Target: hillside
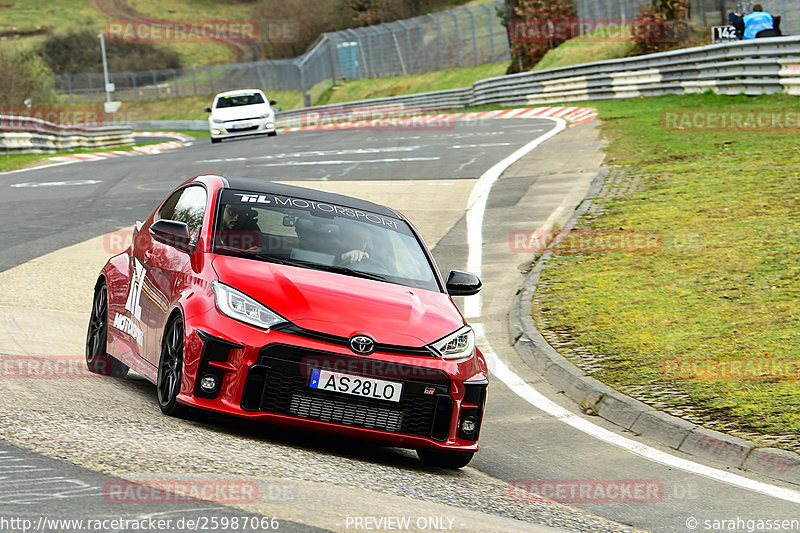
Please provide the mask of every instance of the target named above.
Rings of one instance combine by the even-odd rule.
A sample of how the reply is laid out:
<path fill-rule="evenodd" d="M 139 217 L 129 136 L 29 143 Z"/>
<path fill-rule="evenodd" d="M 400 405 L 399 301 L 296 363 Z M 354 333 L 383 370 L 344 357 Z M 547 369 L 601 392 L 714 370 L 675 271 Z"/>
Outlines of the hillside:
<path fill-rule="evenodd" d="M 50 35 L 66 33 L 71 30 L 86 29 L 97 32 L 108 31 L 108 23 L 126 23 L 146 21 L 169 21 L 186 23 L 210 21 L 256 21 L 263 31 L 256 31 L 257 42 L 249 42 L 245 39 L 221 39 L 217 41 L 196 42 L 196 39 L 158 39 L 155 43 L 178 52 L 184 65 L 191 66 L 258 60 L 264 58 L 264 41 L 270 37 L 263 28 L 276 28 L 264 18 L 276 0 L 53 0 L 45 3 L 40 0 L 0 0 L 0 40 L 27 49 L 35 48 Z M 463 5 L 477 4 L 487 0 L 428 0 L 426 11 L 439 11 Z M 302 17 L 309 13 L 306 9 L 280 21 L 286 27 L 300 27 L 292 34 L 298 39 L 303 38 Z M 338 12 L 339 20 L 331 21 L 321 26 L 322 31 L 336 29 L 335 24 L 359 25 L 337 10 L 328 10 Z M 317 38 L 315 34 L 304 38 L 310 42 Z M 328 0 L 329 5 L 340 0 Z M 300 46 L 298 50 L 304 50 L 306 46 Z M 280 4 L 290 4 L 281 0 Z M 401 6 L 407 5 L 398 1 Z"/>

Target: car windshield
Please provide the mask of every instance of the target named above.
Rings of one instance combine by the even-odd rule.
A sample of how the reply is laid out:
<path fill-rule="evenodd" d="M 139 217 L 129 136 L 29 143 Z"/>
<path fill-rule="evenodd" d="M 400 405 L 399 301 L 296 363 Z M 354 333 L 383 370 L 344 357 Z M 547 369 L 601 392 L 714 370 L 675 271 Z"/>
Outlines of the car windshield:
<path fill-rule="evenodd" d="M 292 197 L 227 189 L 222 192 L 215 216 L 212 250 L 216 254 L 241 256 L 253 259 L 334 272 L 436 291 L 440 290 L 432 265 L 415 234 L 408 224 L 401 219 L 373 213 L 349 207 Z"/>
<path fill-rule="evenodd" d="M 218 109 L 223 108 L 252 105 L 265 103 L 265 101 L 261 94 L 257 93 L 252 93 L 248 94 L 245 94 L 222 96 L 218 98 L 215 107 Z"/>

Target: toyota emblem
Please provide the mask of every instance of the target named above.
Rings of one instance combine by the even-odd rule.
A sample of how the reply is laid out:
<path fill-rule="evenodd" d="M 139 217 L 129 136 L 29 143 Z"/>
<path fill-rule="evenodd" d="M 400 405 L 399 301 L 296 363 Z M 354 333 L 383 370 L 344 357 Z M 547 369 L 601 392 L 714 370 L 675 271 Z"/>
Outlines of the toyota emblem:
<path fill-rule="evenodd" d="M 351 337 L 349 341 L 350 349 L 357 354 L 366 355 L 371 354 L 375 349 L 375 343 L 373 339 L 365 335 L 358 335 Z"/>

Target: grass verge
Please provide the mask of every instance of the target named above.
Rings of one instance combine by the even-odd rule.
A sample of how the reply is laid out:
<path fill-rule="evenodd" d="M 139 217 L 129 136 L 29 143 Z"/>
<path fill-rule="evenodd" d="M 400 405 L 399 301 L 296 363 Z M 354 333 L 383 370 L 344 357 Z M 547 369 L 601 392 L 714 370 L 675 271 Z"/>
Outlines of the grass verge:
<path fill-rule="evenodd" d="M 366 99 L 467 87 L 479 80 L 504 74 L 508 66 L 507 62 L 482 65 L 477 67 L 448 69 L 440 71 L 413 75 L 373 79 L 356 80 L 345 82 L 334 87 L 313 104 L 330 104 L 347 102 Z"/>
<path fill-rule="evenodd" d="M 800 176 L 800 138 L 797 134 L 796 98 L 790 96 L 734 97 L 705 94 L 591 103 L 599 110 L 604 134 L 610 139 L 609 162 L 619 165 L 617 179 L 640 184 L 637 191 L 607 201 L 604 213 L 582 220 L 578 227 L 592 232 L 596 251 L 579 253 L 558 247 L 546 270 L 532 308 L 535 320 L 559 342 L 566 355 L 601 381 L 643 400 L 710 427 L 756 437 L 764 442 L 800 451 L 800 317 L 798 301 L 800 294 Z M 694 109 L 704 118 L 739 113 L 745 123 L 758 117 L 746 113 L 766 111 L 794 117 L 795 130 L 773 128 L 771 121 L 763 132 L 739 126 L 707 131 L 694 127 L 698 119 L 686 120 Z M 658 246 L 646 248 L 602 246 L 601 236 L 624 235 L 627 231 L 655 234 Z M 680 118 L 662 124 L 668 116 Z"/>
<path fill-rule="evenodd" d="M 567 40 L 555 48 L 549 50 L 541 60 L 533 67 L 534 71 L 567 66 L 584 63 L 625 57 L 633 53 L 637 45 L 630 36 L 614 38 L 603 37 L 600 32 L 594 32 L 593 34 L 582 36 Z M 622 26 L 621 33 L 628 32 L 631 26 Z"/>

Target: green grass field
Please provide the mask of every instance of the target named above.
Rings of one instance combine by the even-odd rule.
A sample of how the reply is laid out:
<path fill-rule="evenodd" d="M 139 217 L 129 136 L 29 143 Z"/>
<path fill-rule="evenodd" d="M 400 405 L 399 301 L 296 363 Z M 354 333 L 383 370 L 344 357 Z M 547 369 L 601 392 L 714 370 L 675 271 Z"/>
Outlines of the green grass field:
<path fill-rule="evenodd" d="M 35 32 L 44 31 L 55 33 L 64 33 L 69 30 L 88 28 L 99 33 L 104 30 L 106 24 L 113 19 L 92 6 L 89 0 L 56 1 L 44 3 L 40 0 L 0 0 L 0 32 L 19 32 L 22 36 L 7 40 L 25 49 L 31 49 L 43 42 L 46 36 Z M 141 0 L 137 2 L 127 2 L 137 9 L 141 8 L 144 15 L 171 20 L 205 20 L 220 16 L 228 10 L 229 14 L 226 19 L 249 19 L 250 7 L 243 4 L 225 4 L 226 10 L 219 3 L 210 1 L 200 2 L 189 0 L 172 0 L 168 2 L 154 2 L 147 0 Z M 190 42 L 165 42 L 163 45 L 178 52 L 185 66 L 195 66 L 227 62 L 231 61 L 232 57 L 231 51 L 222 44 L 213 42 L 196 43 Z M 158 10 L 158 5 L 165 6 Z M 114 70 L 113 64 L 109 67 Z"/>
<path fill-rule="evenodd" d="M 657 249 L 579 253 L 556 253 L 544 273 L 534 304 L 534 317 L 543 328 L 555 335 L 573 361 L 590 369 L 593 376 L 620 390 L 717 429 L 732 430 L 800 451 L 800 316 L 798 302 L 800 290 L 800 138 L 797 134 L 797 98 L 789 96 L 733 97 L 706 94 L 591 103 L 599 109 L 603 133 L 611 140 L 608 162 L 621 166 L 616 172 L 641 184 L 638 191 L 610 201 L 604 214 L 581 222 L 579 227 L 604 232 L 651 232 L 662 239 Z M 677 120 L 664 127 L 661 120 L 669 110 L 682 118 L 690 110 L 731 113 L 766 110 L 794 114 L 795 128 L 760 131 L 739 127 L 705 131 L 693 128 L 690 122 Z"/>

